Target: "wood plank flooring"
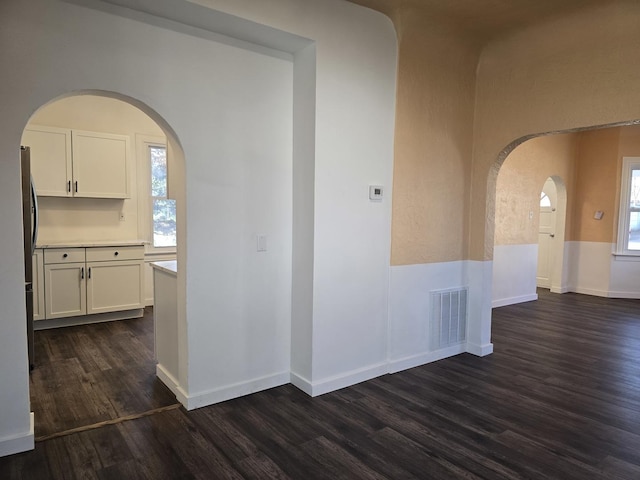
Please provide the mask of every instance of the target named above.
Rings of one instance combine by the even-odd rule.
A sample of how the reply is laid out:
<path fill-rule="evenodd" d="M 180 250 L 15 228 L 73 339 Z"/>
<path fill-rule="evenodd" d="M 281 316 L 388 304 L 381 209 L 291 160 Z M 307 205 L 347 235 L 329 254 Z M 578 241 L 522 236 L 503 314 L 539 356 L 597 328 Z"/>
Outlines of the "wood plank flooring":
<path fill-rule="evenodd" d="M 153 318 L 152 309 L 147 308 L 143 318 L 37 331 L 35 333 L 35 368 L 30 377 L 31 408 L 35 415 L 35 438 L 147 411 L 177 403 L 175 397 L 155 375 Z"/>
<path fill-rule="evenodd" d="M 190 412 L 178 409 L 37 443 L 35 451 L 0 459 L 0 478 L 5 479 L 166 479 L 272 479 L 640 479 L 640 301 L 607 299 L 570 294 L 555 295 L 541 290 L 539 301 L 494 309 L 493 339 L 495 353 L 482 359 L 465 354 L 363 383 L 312 399 L 289 385 Z"/>

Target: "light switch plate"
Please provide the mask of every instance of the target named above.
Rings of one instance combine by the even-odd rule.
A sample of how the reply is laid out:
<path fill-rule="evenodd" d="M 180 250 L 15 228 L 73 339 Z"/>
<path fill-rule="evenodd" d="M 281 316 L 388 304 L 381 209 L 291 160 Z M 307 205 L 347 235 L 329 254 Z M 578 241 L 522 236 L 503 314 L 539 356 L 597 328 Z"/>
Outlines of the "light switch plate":
<path fill-rule="evenodd" d="M 257 242 L 257 251 L 260 252 L 266 252 L 267 250 L 267 236 L 263 234 L 259 234 L 256 236 Z"/>

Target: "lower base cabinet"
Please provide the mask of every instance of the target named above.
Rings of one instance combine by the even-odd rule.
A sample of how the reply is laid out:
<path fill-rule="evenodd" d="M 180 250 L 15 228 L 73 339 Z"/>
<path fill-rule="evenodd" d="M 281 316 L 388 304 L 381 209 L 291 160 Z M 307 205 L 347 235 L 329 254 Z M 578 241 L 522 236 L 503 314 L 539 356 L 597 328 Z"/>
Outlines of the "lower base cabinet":
<path fill-rule="evenodd" d="M 86 281 L 84 277 L 85 263 L 70 263 L 68 264 L 45 264 L 45 280 L 44 284 L 45 292 L 45 318 L 50 319 L 84 315 L 86 314 Z"/>
<path fill-rule="evenodd" d="M 144 248 L 140 246 L 115 247 L 59 248 L 44 250 L 44 274 L 45 319 L 52 319 L 137 309 L 144 307 Z"/>
<path fill-rule="evenodd" d="M 142 308 L 144 304 L 143 293 L 144 261 L 123 261 L 95 262 L 87 263 L 88 272 L 87 287 L 87 314 L 101 313 Z"/>

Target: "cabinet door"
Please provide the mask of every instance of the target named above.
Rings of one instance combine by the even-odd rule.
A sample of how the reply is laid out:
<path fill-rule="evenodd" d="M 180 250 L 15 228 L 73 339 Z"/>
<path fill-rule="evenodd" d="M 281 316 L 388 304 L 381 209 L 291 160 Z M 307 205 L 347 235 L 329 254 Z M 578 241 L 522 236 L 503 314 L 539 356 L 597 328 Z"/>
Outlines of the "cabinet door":
<path fill-rule="evenodd" d="M 144 290 L 144 280 L 143 261 L 106 261 L 87 263 L 88 270 L 87 277 L 87 313 L 90 314 L 143 308 L 144 304 L 143 294 Z"/>
<path fill-rule="evenodd" d="M 73 130 L 72 134 L 73 158 L 73 196 L 78 197 L 107 198 L 129 198 L 129 179 L 128 170 L 129 140 L 127 136 Z"/>
<path fill-rule="evenodd" d="M 49 319 L 82 315 L 86 314 L 86 269 L 84 263 L 70 263 L 68 264 L 50 264 L 44 266 L 46 290 L 45 303 L 46 318 Z"/>
<path fill-rule="evenodd" d="M 22 139 L 22 145 L 31 147 L 31 169 L 38 196 L 55 196 L 64 197 L 71 196 L 72 163 L 71 156 L 71 130 L 49 127 L 31 126 L 24 131 Z"/>
<path fill-rule="evenodd" d="M 44 274 L 43 251 L 40 249 L 36 249 L 33 256 L 32 265 L 33 272 L 32 277 L 33 301 L 34 321 L 45 319 L 44 290 Z"/>

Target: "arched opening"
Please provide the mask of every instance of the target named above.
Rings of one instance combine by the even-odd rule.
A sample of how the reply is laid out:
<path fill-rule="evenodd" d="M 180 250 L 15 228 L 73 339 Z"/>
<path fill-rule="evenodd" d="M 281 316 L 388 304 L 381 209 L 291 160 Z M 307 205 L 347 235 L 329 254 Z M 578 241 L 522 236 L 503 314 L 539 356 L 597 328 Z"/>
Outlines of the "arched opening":
<path fill-rule="evenodd" d="M 149 305 L 153 304 L 153 283 L 151 263 L 158 260 L 174 260 L 184 255 L 185 210 L 184 155 L 174 132 L 159 114 L 137 100 L 112 92 L 90 90 L 73 92 L 56 98 L 39 108 L 31 117 L 25 128 L 21 143 L 32 147 L 31 160 L 39 206 L 39 236 L 33 272 L 40 282 L 34 306 L 37 315 L 35 368 L 31 381 L 32 404 L 36 421 L 36 436 L 55 434 L 56 430 L 67 430 L 175 404 L 175 399 L 156 377 L 159 337 L 167 338 L 163 331 L 168 326 L 155 324 Z M 172 318 L 172 331 L 178 332 L 184 322 L 184 303 L 178 302 Z M 168 339 L 174 352 L 185 350 L 177 334 Z M 183 299 L 179 279 L 173 283 L 174 297 Z M 67 410 L 62 415 L 54 403 Z M 39 421 L 46 423 L 46 428 L 39 428 Z"/>
<path fill-rule="evenodd" d="M 566 221 L 567 192 L 565 183 L 561 177 L 554 175 L 547 178 L 540 193 L 538 241 L 538 255 L 536 279 L 537 288 L 545 288 L 559 293 L 563 284 L 564 262 L 564 245 Z"/>
<path fill-rule="evenodd" d="M 635 121 L 618 124 L 568 131 L 522 139 L 506 149 L 496 165 L 493 279 L 493 307 L 537 299 L 536 287 L 548 288 L 553 293 L 572 292 L 614 298 L 639 298 L 640 292 L 632 278 L 637 278 L 637 262 L 619 261 L 619 255 L 612 255 L 616 250 L 619 202 L 621 191 L 621 167 L 624 157 L 640 155 L 640 128 Z M 541 205 L 541 191 L 549 196 L 548 206 Z"/>

